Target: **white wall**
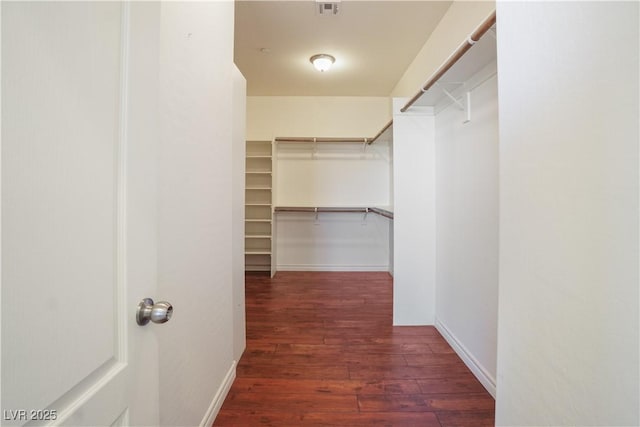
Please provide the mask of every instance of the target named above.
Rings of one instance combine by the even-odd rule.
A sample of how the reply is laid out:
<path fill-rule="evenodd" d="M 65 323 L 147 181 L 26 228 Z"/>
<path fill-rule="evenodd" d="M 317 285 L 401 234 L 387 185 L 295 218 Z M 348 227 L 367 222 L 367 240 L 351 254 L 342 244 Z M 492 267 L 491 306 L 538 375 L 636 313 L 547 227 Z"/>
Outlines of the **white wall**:
<path fill-rule="evenodd" d="M 245 258 L 244 253 L 245 231 L 244 227 L 245 209 L 245 159 L 246 145 L 245 141 L 246 127 L 246 80 L 234 64 L 233 69 L 233 118 L 232 163 L 232 240 L 233 264 L 232 268 L 233 296 L 234 336 L 234 359 L 238 362 L 246 346 L 245 295 L 244 262 Z"/>
<path fill-rule="evenodd" d="M 212 404 L 222 404 L 225 388 L 234 373 L 234 329 L 232 271 L 232 194 L 233 52 L 234 3 L 230 1 L 201 3 L 163 3 L 161 7 L 160 58 L 160 100 L 159 207 L 158 299 L 168 298 L 176 308 L 172 320 L 154 331 L 159 335 L 160 375 L 160 421 L 162 425 L 192 426 L 209 422 L 216 409 Z"/>
<path fill-rule="evenodd" d="M 361 144 L 319 144 L 315 153 L 311 144 L 277 144 L 274 165 L 274 206 L 372 206 L 389 204 L 389 174 L 390 156 L 388 144 L 375 144 L 365 147 Z M 275 253 L 277 270 L 308 270 L 333 271 L 354 270 L 387 271 L 389 267 L 389 228 L 385 218 L 369 214 L 366 219 L 360 214 L 319 214 L 317 222 L 314 214 L 275 214 Z M 292 136 L 372 137 L 389 121 L 389 99 L 384 97 L 248 97 L 247 139 L 270 140 L 275 137 Z"/>
<path fill-rule="evenodd" d="M 394 286 L 393 321 L 394 325 L 417 325 L 434 324 L 435 318 L 435 132 L 433 111 L 432 107 L 415 107 L 405 113 L 398 112 L 407 99 L 397 98 L 394 102 L 393 151 L 394 218 L 393 233 L 393 262 Z"/>
<path fill-rule="evenodd" d="M 436 139 L 436 325 L 491 393 L 495 396 L 497 341 L 498 278 L 498 110 L 497 77 L 494 76 L 471 92 L 471 122 L 463 123 L 466 113 L 447 100 L 448 107 L 437 114 L 435 119 Z M 495 72 L 495 62 L 475 76 L 481 80 Z"/>
<path fill-rule="evenodd" d="M 455 0 L 449 8 L 422 48 L 418 53 L 392 91 L 391 96 L 396 97 L 412 97 L 422 86 L 467 38 L 495 9 L 495 1 L 465 1 Z"/>
<path fill-rule="evenodd" d="M 639 425 L 639 234 L 638 214 L 639 186 L 639 127 L 639 4 L 606 2 L 499 2 L 497 11 L 500 124 L 500 265 L 497 425 Z"/>
<path fill-rule="evenodd" d="M 247 140 L 270 140 L 276 136 L 357 137 L 373 136 L 387 123 L 391 116 L 389 97 L 315 97 L 303 96 L 289 97 L 267 96 L 248 96 L 247 101 Z"/>
<path fill-rule="evenodd" d="M 278 259 L 277 270 L 285 271 L 389 271 L 389 232 L 388 219 L 375 214 L 370 214 L 350 213 L 319 213 L 317 221 L 313 213 L 278 213 L 277 218 L 277 249 Z"/>
<path fill-rule="evenodd" d="M 318 144 L 315 150 L 313 144 L 298 144 L 278 143 L 276 153 L 276 173 L 274 185 L 276 189 L 274 204 L 280 206 L 381 206 L 389 204 L 390 188 L 389 175 L 390 167 L 389 146 L 373 144 L 366 146 L 362 143 Z"/>
<path fill-rule="evenodd" d="M 275 206 L 336 206 L 367 207 L 389 205 L 389 147 L 385 144 L 366 146 L 362 144 L 321 144 L 314 150 L 311 144 L 281 144 L 276 145 Z M 316 216 L 312 214 L 299 214 L 277 213 L 276 240 L 277 270 L 389 271 L 389 237 L 388 220 L 375 214 L 367 215 L 356 213 L 323 213 Z"/>

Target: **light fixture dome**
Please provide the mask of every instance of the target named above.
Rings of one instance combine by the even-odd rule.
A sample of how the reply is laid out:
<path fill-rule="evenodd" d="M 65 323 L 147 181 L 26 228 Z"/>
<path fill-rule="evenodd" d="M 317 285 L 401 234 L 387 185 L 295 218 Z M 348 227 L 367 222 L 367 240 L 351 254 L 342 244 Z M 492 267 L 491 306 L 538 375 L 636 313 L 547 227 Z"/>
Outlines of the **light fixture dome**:
<path fill-rule="evenodd" d="M 335 61 L 335 59 L 333 56 L 326 54 L 318 54 L 311 56 L 310 61 L 317 70 L 321 72 L 328 71 L 331 67 Z"/>

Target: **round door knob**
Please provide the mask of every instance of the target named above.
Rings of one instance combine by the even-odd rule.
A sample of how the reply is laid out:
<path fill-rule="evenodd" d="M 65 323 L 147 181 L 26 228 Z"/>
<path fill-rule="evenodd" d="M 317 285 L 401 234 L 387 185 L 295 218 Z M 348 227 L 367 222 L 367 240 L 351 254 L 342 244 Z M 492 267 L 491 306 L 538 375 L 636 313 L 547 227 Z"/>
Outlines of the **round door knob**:
<path fill-rule="evenodd" d="M 172 305 L 168 302 L 162 301 L 156 303 L 150 298 L 144 298 L 139 304 L 137 310 L 136 318 L 138 325 L 146 325 L 149 321 L 160 324 L 169 321 L 172 315 L 173 309 Z"/>

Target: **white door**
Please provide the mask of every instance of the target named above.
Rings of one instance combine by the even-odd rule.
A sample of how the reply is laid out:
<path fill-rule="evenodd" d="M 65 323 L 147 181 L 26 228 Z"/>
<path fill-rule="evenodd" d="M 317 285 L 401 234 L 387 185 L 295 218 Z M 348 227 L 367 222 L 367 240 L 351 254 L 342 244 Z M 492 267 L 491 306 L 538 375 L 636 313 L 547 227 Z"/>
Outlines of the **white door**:
<path fill-rule="evenodd" d="M 156 216 L 154 147 L 157 112 L 157 79 L 159 4 L 145 3 L 124 4 L 113 2 L 2 2 L 2 425 L 44 424 L 94 425 L 158 424 L 158 364 L 156 334 L 161 325 L 136 326 L 135 307 L 142 297 L 156 298 Z"/>

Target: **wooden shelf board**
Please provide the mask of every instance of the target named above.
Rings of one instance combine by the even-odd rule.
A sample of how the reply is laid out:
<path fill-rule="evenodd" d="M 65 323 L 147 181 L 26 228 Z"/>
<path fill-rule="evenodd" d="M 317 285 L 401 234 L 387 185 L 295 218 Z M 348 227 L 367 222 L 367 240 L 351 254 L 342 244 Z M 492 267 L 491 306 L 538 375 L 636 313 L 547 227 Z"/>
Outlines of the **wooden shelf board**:
<path fill-rule="evenodd" d="M 255 250 L 257 251 L 245 251 L 245 255 L 271 255 L 271 252 L 269 251 L 261 251 Z"/>
<path fill-rule="evenodd" d="M 255 265 L 251 265 L 247 264 L 246 266 L 245 264 L 245 271 L 256 272 L 270 271 L 272 266 L 268 265 L 261 265 L 263 264 Z"/>

